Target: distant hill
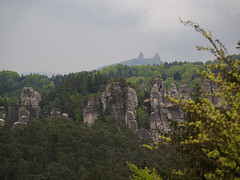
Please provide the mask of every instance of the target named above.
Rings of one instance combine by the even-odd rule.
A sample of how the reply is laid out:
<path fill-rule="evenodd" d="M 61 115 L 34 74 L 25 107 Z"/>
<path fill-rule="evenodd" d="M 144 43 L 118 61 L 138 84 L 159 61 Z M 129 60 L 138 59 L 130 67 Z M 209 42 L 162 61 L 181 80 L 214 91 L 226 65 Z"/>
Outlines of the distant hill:
<path fill-rule="evenodd" d="M 154 57 L 150 58 L 144 58 L 144 56 L 142 52 L 140 52 L 138 58 L 134 58 L 129 60 L 123 61 L 119 63 L 113 64 L 106 66 L 101 67 L 96 70 L 102 70 L 102 68 L 110 66 L 113 66 L 119 64 L 130 66 L 145 65 L 159 65 L 164 63 L 161 59 L 158 53 L 155 54 Z"/>

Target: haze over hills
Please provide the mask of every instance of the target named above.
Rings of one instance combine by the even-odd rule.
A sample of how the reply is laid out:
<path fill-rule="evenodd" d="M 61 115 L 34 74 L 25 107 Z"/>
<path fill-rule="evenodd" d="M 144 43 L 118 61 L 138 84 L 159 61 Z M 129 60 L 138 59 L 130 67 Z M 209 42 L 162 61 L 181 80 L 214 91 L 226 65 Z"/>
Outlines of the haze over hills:
<path fill-rule="evenodd" d="M 106 66 L 101 67 L 96 70 L 102 70 L 102 68 L 110 66 L 113 66 L 119 64 L 130 66 L 147 65 L 159 65 L 164 63 L 161 59 L 158 53 L 155 54 L 154 57 L 150 58 L 144 58 L 144 56 L 142 52 L 140 52 L 138 58 L 135 58 L 128 60 L 113 64 Z"/>

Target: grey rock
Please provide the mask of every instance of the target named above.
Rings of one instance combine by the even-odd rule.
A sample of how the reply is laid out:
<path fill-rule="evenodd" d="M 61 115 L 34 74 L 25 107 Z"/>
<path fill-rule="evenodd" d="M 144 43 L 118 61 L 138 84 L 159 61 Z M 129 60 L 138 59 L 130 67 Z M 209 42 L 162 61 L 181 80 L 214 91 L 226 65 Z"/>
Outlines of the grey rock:
<path fill-rule="evenodd" d="M 84 109 L 83 114 L 83 121 L 85 124 L 86 122 L 88 126 L 90 126 L 94 124 L 100 114 L 100 111 L 101 110 L 97 109 L 97 101 L 99 101 L 95 98 L 90 98 L 87 105 Z"/>
<path fill-rule="evenodd" d="M 121 124 L 126 123 L 124 124 L 129 124 L 128 122 L 131 120 L 136 120 L 138 103 L 137 95 L 134 89 L 133 89 L 129 87 L 125 88 L 121 88 L 119 83 L 117 82 L 113 82 L 115 83 L 109 84 L 106 87 L 106 91 L 102 93 L 101 101 L 102 105 L 103 112 L 104 114 L 107 107 L 110 109 L 111 113 L 118 121 Z M 132 124 L 132 123 L 133 122 L 129 123 Z"/>
<path fill-rule="evenodd" d="M 144 129 L 139 129 L 137 132 L 139 138 L 142 139 L 150 140 L 151 138 L 151 134 L 148 130 Z"/>
<path fill-rule="evenodd" d="M 163 105 L 163 99 L 162 95 L 159 91 L 159 88 L 157 84 L 153 84 L 155 85 L 153 86 L 150 94 L 150 99 L 151 109 L 153 112 L 155 108 L 156 109 L 158 107 L 162 107 Z"/>
<path fill-rule="evenodd" d="M 147 92 L 148 90 L 148 86 L 145 84 L 141 84 L 140 86 L 140 90 L 143 92 Z"/>
<path fill-rule="evenodd" d="M 163 79 L 159 78 L 152 78 L 150 85 L 151 83 L 151 87 L 152 87 L 156 84 L 158 85 L 156 86 L 160 89 L 158 91 L 162 93 L 160 94 L 164 95 L 166 92 L 166 88 L 165 81 Z"/>
<path fill-rule="evenodd" d="M 26 124 L 28 122 L 26 121 L 30 121 L 29 120 L 27 116 L 21 116 L 18 122 L 20 122 L 22 124 Z"/>
<path fill-rule="evenodd" d="M 38 104 L 41 100 L 41 95 L 31 87 L 24 87 L 21 94 L 21 102 L 25 104 L 26 105 L 38 106 Z"/>
<path fill-rule="evenodd" d="M 41 95 L 31 87 L 24 87 L 21 93 L 21 96 L 19 102 L 16 103 L 15 106 L 9 107 L 9 116 L 12 121 L 13 126 L 16 122 L 17 122 L 22 123 L 29 120 L 35 120 L 37 119 L 39 114 L 40 114 L 40 108 L 39 103 L 41 100 Z M 25 118 L 22 118 L 23 117 Z M 17 124 L 19 123 L 16 123 Z"/>
<path fill-rule="evenodd" d="M 182 95 L 182 98 L 184 101 L 189 99 L 190 97 L 191 90 L 189 86 L 185 84 L 184 85 L 180 85 L 179 90 L 179 94 Z"/>
<path fill-rule="evenodd" d="M 52 109 L 50 113 L 51 119 L 55 120 L 56 119 L 61 117 L 61 112 L 57 109 Z"/>
<path fill-rule="evenodd" d="M 6 116 L 6 112 L 4 107 L 2 105 L 0 108 L 0 118 L 3 118 L 3 120 Z"/>
<path fill-rule="evenodd" d="M 69 118 L 69 115 L 67 113 L 63 113 L 62 116 L 65 118 Z"/>
<path fill-rule="evenodd" d="M 135 131 L 139 130 L 138 129 L 138 125 L 136 120 L 129 120 L 128 122 L 128 126 L 129 128 L 134 130 Z"/>
<path fill-rule="evenodd" d="M 27 111 L 27 108 L 24 106 L 20 107 L 19 108 L 18 113 L 18 117 L 22 118 L 21 117 L 23 116 L 28 117 L 26 118 L 30 119 L 30 112 L 29 107 Z"/>
<path fill-rule="evenodd" d="M 217 107 L 223 106 L 222 105 L 221 99 L 217 94 L 217 90 L 219 89 L 218 86 L 209 80 L 205 79 L 206 80 L 203 80 L 201 85 L 201 89 L 203 93 L 203 97 L 204 96 L 208 95 L 207 98 Z M 209 95 L 207 94 L 211 94 Z"/>
<path fill-rule="evenodd" d="M 178 108 L 180 107 L 178 106 L 175 104 L 170 107 L 168 107 L 169 117 L 172 117 L 168 119 L 171 119 L 177 121 L 179 123 L 184 121 L 184 114 L 182 110 L 183 109 Z"/>
<path fill-rule="evenodd" d="M 0 126 L 3 125 L 4 125 L 5 121 L 4 119 L 0 119 Z"/>
<path fill-rule="evenodd" d="M 170 91 L 169 89 L 170 96 L 174 98 L 174 99 L 178 99 L 178 92 L 175 84 L 171 84 L 170 87 Z"/>
<path fill-rule="evenodd" d="M 211 85 L 210 80 L 204 79 L 202 82 L 201 86 L 201 90 L 202 90 L 204 96 L 206 96 L 208 94 L 212 93 L 212 89 Z M 211 103 L 212 101 L 212 97 L 211 96 L 207 96 L 207 98 L 208 98 Z"/>
<path fill-rule="evenodd" d="M 136 120 L 137 116 L 138 100 L 137 95 L 134 89 L 133 89 L 129 87 L 127 89 L 127 101 L 125 107 L 126 107 L 125 120 L 126 123 L 131 120 Z"/>
<path fill-rule="evenodd" d="M 150 130 L 151 136 L 153 140 L 158 140 L 159 134 L 159 132 L 162 132 L 169 133 L 170 129 L 169 124 L 169 119 L 174 120 L 178 122 L 183 122 L 184 120 L 184 114 L 182 110 L 176 105 L 169 101 L 169 100 L 165 95 L 173 97 L 174 99 L 178 99 L 179 97 L 179 92 L 178 92 L 175 84 L 171 84 L 170 89 L 167 93 L 165 83 L 162 79 L 158 78 L 153 78 L 151 82 L 152 89 L 150 95 L 150 104 L 151 108 L 150 117 Z M 184 93 L 184 89 L 187 92 L 184 94 L 184 98 L 189 98 L 189 87 L 182 86 L 181 92 Z"/>
<path fill-rule="evenodd" d="M 217 95 L 218 91 L 217 91 L 219 88 L 215 83 L 211 82 L 213 95 L 212 99 L 212 103 L 217 107 L 223 106 L 222 105 L 221 98 Z"/>
<path fill-rule="evenodd" d="M 15 122 L 13 125 L 13 127 L 17 127 L 23 124 L 20 122 Z"/>

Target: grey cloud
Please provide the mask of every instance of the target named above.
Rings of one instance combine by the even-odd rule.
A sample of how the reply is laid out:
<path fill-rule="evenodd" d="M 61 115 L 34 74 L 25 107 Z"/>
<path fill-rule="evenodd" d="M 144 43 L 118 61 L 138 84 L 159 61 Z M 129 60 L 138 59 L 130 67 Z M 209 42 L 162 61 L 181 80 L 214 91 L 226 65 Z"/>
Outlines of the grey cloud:
<path fill-rule="evenodd" d="M 225 0 L 198 0 L 194 1 L 188 0 L 171 1 L 155 0 L 113 0 L 41 0 L 34 1 L 26 0 L 20 2 L 16 0 L 11 1 L 3 0 L 0 4 L 0 61 L 3 69 L 15 70 L 19 72 L 40 71 L 47 71 L 65 73 L 94 69 L 104 65 L 110 64 L 129 59 L 138 56 L 138 52 L 142 50 L 146 57 L 151 57 L 156 52 L 160 53 L 161 58 L 166 61 L 179 60 L 183 60 L 194 61 L 199 60 L 203 61 L 215 58 L 208 53 L 198 52 L 195 47 L 197 45 L 208 45 L 207 41 L 204 39 L 191 28 L 182 26 L 178 19 L 179 16 L 186 20 L 190 19 L 196 21 L 203 27 L 213 32 L 214 37 L 218 38 L 224 42 L 231 53 L 238 53 L 235 49 L 236 43 L 239 38 L 240 23 L 238 23 L 240 15 L 239 5 L 239 1 L 235 0 L 223 1 Z"/>

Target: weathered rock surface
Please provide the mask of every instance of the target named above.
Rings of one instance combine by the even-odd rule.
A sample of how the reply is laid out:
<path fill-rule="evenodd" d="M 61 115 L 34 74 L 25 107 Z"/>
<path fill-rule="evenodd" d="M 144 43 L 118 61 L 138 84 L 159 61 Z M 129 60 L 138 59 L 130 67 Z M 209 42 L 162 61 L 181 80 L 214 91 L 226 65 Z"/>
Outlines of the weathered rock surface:
<path fill-rule="evenodd" d="M 218 107 L 222 106 L 221 98 L 218 96 L 217 97 L 217 92 L 218 86 L 212 82 L 211 83 L 213 95 L 212 99 L 212 103 L 215 104 L 216 107 Z"/>
<path fill-rule="evenodd" d="M 179 94 L 182 95 L 182 99 L 185 100 L 189 99 L 190 98 L 191 90 L 189 86 L 185 84 L 184 85 L 180 85 L 179 90 Z"/>
<path fill-rule="evenodd" d="M 151 138 L 151 134 L 148 130 L 144 129 L 139 129 L 137 132 L 139 138 L 142 139 L 150 140 Z"/>
<path fill-rule="evenodd" d="M 35 120 L 37 119 L 40 112 L 40 108 L 39 103 L 41 100 L 41 95 L 31 87 L 24 87 L 22 91 L 20 100 L 18 101 L 16 105 L 9 108 L 9 116 L 15 126 L 20 123 L 20 124 L 24 124 L 25 123 L 29 120 Z M 15 124 L 15 122 L 19 122 L 17 123 Z"/>
<path fill-rule="evenodd" d="M 5 121 L 5 120 L 0 118 L 0 126 L 3 125 L 4 125 Z"/>
<path fill-rule="evenodd" d="M 0 118 L 3 118 L 3 120 L 6 116 L 6 112 L 4 107 L 2 105 L 0 108 Z"/>
<path fill-rule="evenodd" d="M 126 124 L 131 128 L 135 130 L 139 129 L 138 128 L 137 121 L 136 122 L 137 114 L 138 101 L 137 96 L 135 90 L 129 87 L 121 87 L 119 82 L 115 82 L 107 85 L 105 90 L 100 98 L 101 99 L 91 99 L 89 100 L 87 105 L 84 110 L 83 118 L 84 122 L 88 124 L 88 125 L 92 125 L 97 119 L 99 115 L 104 114 L 106 111 L 116 118 L 119 124 Z"/>
<path fill-rule="evenodd" d="M 165 95 L 169 95 L 175 99 L 179 98 L 177 89 L 175 84 L 171 84 L 170 89 L 167 93 L 165 83 L 162 79 L 157 78 L 153 78 L 151 82 L 152 89 L 150 95 L 151 112 L 150 115 L 150 128 L 151 136 L 153 140 L 157 140 L 159 135 L 159 131 L 165 132 L 169 132 L 169 119 L 174 120 L 178 122 L 180 122 L 184 120 L 184 115 L 182 110 L 176 105 L 170 102 Z M 181 89 L 181 93 L 184 93 L 185 98 L 188 98 L 190 95 L 188 89 L 188 87 L 183 86 Z"/>
<path fill-rule="evenodd" d="M 63 112 L 62 117 L 67 118 L 69 118 L 69 114 L 65 113 L 64 114 Z"/>
<path fill-rule="evenodd" d="M 101 98 L 97 100 L 95 99 L 90 99 L 87 106 L 84 110 L 84 121 L 90 125 L 92 125 L 97 119 L 99 115 L 103 114 L 107 111 L 111 113 L 116 119 L 121 124 L 125 123 L 130 128 L 137 132 L 138 136 L 141 138 L 151 139 L 157 141 L 159 137 L 159 132 L 164 132 L 168 133 L 170 129 L 169 126 L 169 119 L 180 123 L 184 122 L 184 113 L 177 105 L 170 102 L 166 96 L 170 96 L 177 100 L 181 94 L 182 99 L 186 100 L 190 98 L 191 91 L 189 86 L 184 84 L 180 86 L 178 91 L 175 84 L 171 84 L 168 92 L 166 89 L 165 81 L 159 78 L 153 78 L 151 81 L 151 87 L 150 98 L 145 100 L 144 102 L 147 107 L 147 111 L 149 115 L 150 123 L 150 130 L 142 129 L 138 129 L 137 116 L 138 101 L 136 92 L 132 88 L 126 87 L 121 87 L 119 83 L 108 84 L 106 87 L 106 91 L 102 93 Z M 201 87 L 204 94 L 214 92 L 217 87 L 213 85 L 210 81 L 204 80 Z M 220 100 L 217 96 L 213 96 L 211 100 L 214 104 L 219 104 Z M 143 92 L 147 92 L 147 85 L 141 85 L 139 89 Z M 99 102 L 98 107 L 95 103 Z"/>
<path fill-rule="evenodd" d="M 13 127 L 17 127 L 21 125 L 22 125 L 22 123 L 18 121 L 19 122 L 15 122 L 13 125 Z"/>
<path fill-rule="evenodd" d="M 206 95 L 212 93 L 212 89 L 211 85 L 210 80 L 205 79 L 202 81 L 201 88 L 201 89 L 203 93 L 203 95 Z M 210 96 L 206 97 L 210 100 L 209 101 L 213 102 L 212 101 L 212 97 Z"/>
<path fill-rule="evenodd" d="M 88 126 L 92 126 L 90 125 L 94 124 L 98 117 L 101 113 L 101 109 L 98 108 L 97 104 L 99 100 L 96 98 L 90 98 L 90 100 L 89 100 L 87 105 L 84 109 L 83 114 L 83 122 L 88 124 Z"/>
<path fill-rule="evenodd" d="M 212 102 L 216 107 L 220 107 L 222 105 L 221 100 L 219 96 L 217 96 L 217 89 L 218 89 L 217 85 L 212 82 L 209 80 L 205 80 L 207 79 L 203 80 L 201 85 L 201 89 L 203 93 L 203 96 L 205 96 L 209 94 L 211 94 L 214 96 L 210 96 L 210 95 L 206 97 L 211 101 L 209 102 Z"/>
<path fill-rule="evenodd" d="M 170 91 L 169 92 L 170 96 L 174 98 L 174 99 L 178 99 L 178 92 L 175 84 L 171 84 L 170 87 Z"/>
<path fill-rule="evenodd" d="M 21 116 L 18 122 L 20 122 L 22 124 L 26 124 L 27 122 L 28 120 L 29 122 L 29 118 L 28 117 L 23 115 L 24 116 Z"/>
<path fill-rule="evenodd" d="M 141 84 L 140 86 L 140 90 L 143 92 L 147 92 L 148 90 L 148 86 L 145 84 Z"/>

